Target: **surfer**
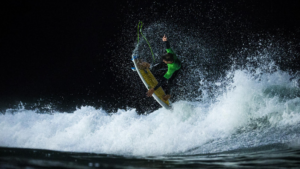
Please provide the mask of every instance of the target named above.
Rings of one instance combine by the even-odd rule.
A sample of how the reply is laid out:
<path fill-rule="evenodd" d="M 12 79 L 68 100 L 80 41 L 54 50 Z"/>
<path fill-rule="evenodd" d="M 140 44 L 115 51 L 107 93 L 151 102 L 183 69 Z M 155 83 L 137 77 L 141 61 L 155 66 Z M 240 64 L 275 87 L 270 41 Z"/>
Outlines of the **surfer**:
<path fill-rule="evenodd" d="M 164 35 L 162 39 L 165 44 L 166 48 L 167 54 L 163 55 L 162 58 L 164 63 L 167 64 L 168 70 L 160 79 L 158 84 L 153 88 L 149 89 L 147 93 L 146 93 L 148 97 L 152 96 L 152 95 L 156 89 L 163 85 L 167 82 L 167 86 L 165 91 L 166 95 L 162 97 L 165 101 L 166 100 L 170 99 L 171 95 L 170 94 L 170 88 L 171 90 L 173 80 L 177 77 L 178 73 L 181 68 L 181 63 L 179 59 L 178 59 L 176 55 L 170 47 L 170 45 L 168 41 L 167 42 L 167 37 Z M 151 64 L 144 62 L 143 65 L 149 68 Z"/>

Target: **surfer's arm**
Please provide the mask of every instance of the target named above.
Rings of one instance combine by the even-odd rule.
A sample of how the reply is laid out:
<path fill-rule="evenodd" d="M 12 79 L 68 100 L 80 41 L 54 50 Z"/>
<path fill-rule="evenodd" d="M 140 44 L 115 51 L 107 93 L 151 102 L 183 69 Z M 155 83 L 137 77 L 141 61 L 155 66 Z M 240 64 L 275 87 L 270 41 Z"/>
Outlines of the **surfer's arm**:
<path fill-rule="evenodd" d="M 177 57 L 174 51 L 171 49 L 170 44 L 168 41 L 164 41 L 165 45 L 165 46 L 167 53 L 170 53 L 174 55 L 174 59 L 177 59 Z"/>
<path fill-rule="evenodd" d="M 165 44 L 165 48 L 168 49 L 172 48 L 170 46 L 170 45 L 169 41 L 164 41 L 163 43 Z"/>
<path fill-rule="evenodd" d="M 174 54 L 174 53 L 171 48 L 170 45 L 169 41 L 167 41 L 167 38 L 164 34 L 163 41 L 163 42 L 165 46 L 167 53 L 171 53 Z"/>

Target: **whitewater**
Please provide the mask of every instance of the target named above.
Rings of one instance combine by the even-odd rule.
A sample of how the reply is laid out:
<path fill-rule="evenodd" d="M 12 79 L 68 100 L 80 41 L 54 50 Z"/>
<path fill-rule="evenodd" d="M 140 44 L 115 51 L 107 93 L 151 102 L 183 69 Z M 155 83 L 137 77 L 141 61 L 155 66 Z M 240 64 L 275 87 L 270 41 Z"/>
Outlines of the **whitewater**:
<path fill-rule="evenodd" d="M 7 147 L 30 148 L 78 152 L 87 152 L 122 155 L 145 156 L 176 155 L 182 155 L 214 153 L 275 144 L 284 144 L 298 147 L 299 143 L 300 115 L 300 93 L 297 81 L 287 73 L 279 70 L 272 73 L 262 73 L 257 69 L 258 78 L 245 70 L 234 70 L 233 75 L 233 82 L 228 87 L 227 91 L 217 97 L 215 102 L 202 102 L 178 101 L 173 103 L 173 110 L 168 110 L 161 108 L 151 113 L 139 115 L 134 109 L 126 110 L 120 110 L 116 113 L 112 113 L 89 106 L 78 108 L 72 113 L 53 112 L 52 114 L 42 114 L 32 110 L 26 110 L 21 107 L 17 109 L 7 109 L 5 113 L 0 115 L 0 147 Z"/>

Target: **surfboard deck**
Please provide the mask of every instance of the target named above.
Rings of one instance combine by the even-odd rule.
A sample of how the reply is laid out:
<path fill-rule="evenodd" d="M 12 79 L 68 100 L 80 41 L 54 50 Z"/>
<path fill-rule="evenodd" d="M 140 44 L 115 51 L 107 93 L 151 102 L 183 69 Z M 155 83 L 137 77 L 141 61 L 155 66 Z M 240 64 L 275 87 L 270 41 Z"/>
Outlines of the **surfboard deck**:
<path fill-rule="evenodd" d="M 148 89 L 154 88 L 158 83 L 158 82 L 152 73 L 147 67 L 145 70 L 145 68 L 141 66 L 142 61 L 136 56 L 132 55 L 132 60 L 134 64 L 135 68 L 136 71 L 146 87 Z M 171 109 L 171 106 L 169 100 L 165 101 L 164 99 L 163 101 L 163 95 L 164 97 L 165 93 L 162 87 L 160 87 L 154 92 L 153 97 L 161 106 L 167 109 Z"/>

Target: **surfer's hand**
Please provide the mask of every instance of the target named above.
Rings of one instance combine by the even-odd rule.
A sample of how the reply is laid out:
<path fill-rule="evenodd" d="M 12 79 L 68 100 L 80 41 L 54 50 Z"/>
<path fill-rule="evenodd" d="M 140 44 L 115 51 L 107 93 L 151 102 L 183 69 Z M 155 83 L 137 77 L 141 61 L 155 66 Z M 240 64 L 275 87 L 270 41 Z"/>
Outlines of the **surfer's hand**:
<path fill-rule="evenodd" d="M 153 89 L 149 89 L 147 93 L 146 93 L 148 97 L 151 97 L 155 90 L 152 88 Z"/>
<path fill-rule="evenodd" d="M 167 41 L 167 38 L 164 34 L 164 37 L 162 39 L 163 41 Z"/>

